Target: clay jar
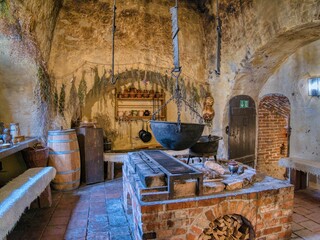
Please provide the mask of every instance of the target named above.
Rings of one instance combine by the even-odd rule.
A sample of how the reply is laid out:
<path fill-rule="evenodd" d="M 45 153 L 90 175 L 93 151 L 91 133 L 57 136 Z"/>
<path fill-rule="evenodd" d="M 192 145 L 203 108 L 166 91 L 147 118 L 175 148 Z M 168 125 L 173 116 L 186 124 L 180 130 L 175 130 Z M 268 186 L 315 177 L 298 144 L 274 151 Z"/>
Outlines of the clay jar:
<path fill-rule="evenodd" d="M 142 96 L 142 90 L 140 89 L 139 88 L 136 92 L 136 96 L 137 98 L 141 98 Z"/>
<path fill-rule="evenodd" d="M 138 116 L 139 115 L 140 117 L 144 116 L 144 110 L 139 110 Z"/>
<path fill-rule="evenodd" d="M 156 91 L 154 97 L 156 98 L 160 98 L 160 92 Z"/>
<path fill-rule="evenodd" d="M 137 89 L 135 87 L 131 86 L 129 90 L 129 94 L 131 98 L 135 98 L 136 96 L 136 91 Z"/>
<path fill-rule="evenodd" d="M 141 95 L 145 98 L 148 98 L 149 97 L 149 93 L 148 90 L 143 90 L 143 95 Z"/>
<path fill-rule="evenodd" d="M 123 95 L 123 98 L 128 98 L 129 96 L 129 90 L 128 89 L 124 89 L 124 91 L 122 95 Z"/>
<path fill-rule="evenodd" d="M 154 97 L 155 92 L 154 91 L 152 88 L 150 91 L 149 89 L 149 97 Z"/>

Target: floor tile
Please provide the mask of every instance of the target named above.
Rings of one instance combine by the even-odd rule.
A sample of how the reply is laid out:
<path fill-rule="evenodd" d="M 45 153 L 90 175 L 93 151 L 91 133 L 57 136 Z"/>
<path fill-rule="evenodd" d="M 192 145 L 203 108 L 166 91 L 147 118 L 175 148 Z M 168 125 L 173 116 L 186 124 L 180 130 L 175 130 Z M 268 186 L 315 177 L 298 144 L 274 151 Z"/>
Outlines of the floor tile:
<path fill-rule="evenodd" d="M 69 221 L 69 217 L 52 217 L 48 224 L 50 226 L 63 225 L 67 225 Z"/>
<path fill-rule="evenodd" d="M 308 221 L 300 222 L 299 224 L 309 230 L 313 232 L 317 232 L 320 231 L 320 225 L 317 223 L 313 221 L 309 220 Z"/>
<path fill-rule="evenodd" d="M 48 240 L 52 239 L 57 240 L 61 239 L 72 240 L 97 240 L 101 239 L 106 240 L 133 240 L 132 235 L 132 218 L 128 217 L 125 212 L 122 203 L 122 179 L 117 179 L 103 183 L 88 185 L 82 185 L 79 189 L 69 192 L 62 192 L 53 191 L 52 194 L 54 202 L 52 208 L 42 209 L 29 209 L 23 216 L 7 239 L 12 240 L 22 239 L 35 240 L 44 239 Z M 295 192 L 293 221 L 292 226 L 292 235 L 291 239 L 298 240 L 302 239 L 307 240 L 320 240 L 320 191 L 316 191 L 309 189 Z"/>
<path fill-rule="evenodd" d="M 61 225 L 57 226 L 47 226 L 44 231 L 42 237 L 57 236 L 64 235 L 67 227 L 64 225 Z"/>
<path fill-rule="evenodd" d="M 300 222 L 306 221 L 309 219 L 304 216 L 296 213 L 293 213 L 293 222 L 299 223 Z"/>
<path fill-rule="evenodd" d="M 64 239 L 79 239 L 84 238 L 85 240 L 86 236 L 86 228 L 76 228 L 72 229 L 67 229 L 64 237 L 66 238 Z"/>

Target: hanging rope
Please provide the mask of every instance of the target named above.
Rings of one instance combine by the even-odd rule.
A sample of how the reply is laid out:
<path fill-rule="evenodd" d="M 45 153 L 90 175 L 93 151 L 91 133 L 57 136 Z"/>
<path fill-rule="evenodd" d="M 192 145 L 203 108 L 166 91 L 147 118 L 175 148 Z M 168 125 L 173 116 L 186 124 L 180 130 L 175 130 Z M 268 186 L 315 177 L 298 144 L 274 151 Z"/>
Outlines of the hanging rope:
<path fill-rule="evenodd" d="M 221 21 L 219 15 L 219 2 L 220 1 L 216 0 L 217 6 L 216 4 L 217 11 L 216 9 L 217 27 L 217 41 L 216 64 L 216 68 L 215 73 L 218 75 L 220 75 L 220 71 L 221 53 Z"/>
<path fill-rule="evenodd" d="M 179 60 L 179 49 L 178 34 L 179 30 L 178 23 L 178 0 L 176 0 L 176 4 L 175 7 L 170 8 L 171 17 L 172 23 L 172 33 L 173 53 L 173 57 L 174 67 L 171 72 L 172 76 L 176 80 L 175 85 L 175 90 L 173 96 L 162 106 L 156 111 L 152 114 L 152 119 L 155 120 L 156 116 L 167 104 L 173 100 L 175 100 L 177 107 L 177 126 L 178 124 L 177 132 L 181 132 L 181 114 L 182 102 L 184 102 L 186 106 L 188 106 L 191 110 L 193 112 L 197 115 L 196 116 L 200 118 L 200 123 L 203 123 L 203 119 L 201 115 L 185 100 L 183 99 L 180 86 L 179 85 L 179 77 L 181 73 L 181 68 Z"/>
<path fill-rule="evenodd" d="M 114 72 L 114 52 L 115 40 L 116 24 L 116 0 L 114 0 L 113 13 L 113 18 L 112 35 L 112 61 L 111 78 L 111 83 L 114 84 L 116 83 L 117 79 L 116 77 L 115 79 Z"/>

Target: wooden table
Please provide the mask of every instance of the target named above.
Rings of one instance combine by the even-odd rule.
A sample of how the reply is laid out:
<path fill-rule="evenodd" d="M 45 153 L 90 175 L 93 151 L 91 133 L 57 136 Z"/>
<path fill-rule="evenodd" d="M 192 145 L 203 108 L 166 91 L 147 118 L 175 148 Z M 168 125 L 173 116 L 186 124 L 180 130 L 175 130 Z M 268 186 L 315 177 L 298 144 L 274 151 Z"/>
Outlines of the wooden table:
<path fill-rule="evenodd" d="M 29 147 L 31 147 L 38 142 L 38 139 L 35 137 L 26 137 L 25 141 L 23 141 L 19 143 L 12 145 L 10 148 L 0 149 L 0 159 L 4 158 L 13 154 Z"/>

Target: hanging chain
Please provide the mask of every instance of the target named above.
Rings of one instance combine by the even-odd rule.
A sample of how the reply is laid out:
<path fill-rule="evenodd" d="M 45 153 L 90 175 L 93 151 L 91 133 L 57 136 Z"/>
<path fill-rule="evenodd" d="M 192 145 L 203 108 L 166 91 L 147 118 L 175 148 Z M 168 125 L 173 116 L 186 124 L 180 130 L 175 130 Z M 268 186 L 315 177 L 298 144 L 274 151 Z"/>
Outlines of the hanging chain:
<path fill-rule="evenodd" d="M 168 103 L 172 101 L 174 98 L 174 96 L 170 96 L 172 97 L 164 103 L 159 109 L 152 114 L 152 120 L 155 120 L 156 119 L 156 115 L 160 113 L 160 111 L 166 107 Z"/>

